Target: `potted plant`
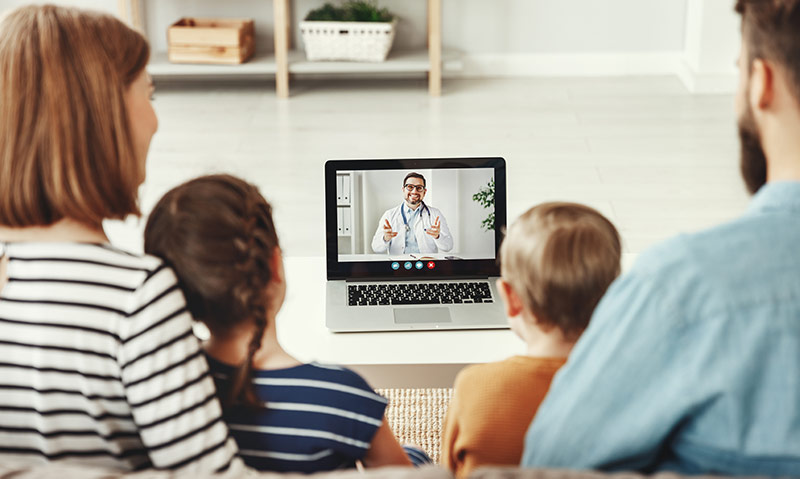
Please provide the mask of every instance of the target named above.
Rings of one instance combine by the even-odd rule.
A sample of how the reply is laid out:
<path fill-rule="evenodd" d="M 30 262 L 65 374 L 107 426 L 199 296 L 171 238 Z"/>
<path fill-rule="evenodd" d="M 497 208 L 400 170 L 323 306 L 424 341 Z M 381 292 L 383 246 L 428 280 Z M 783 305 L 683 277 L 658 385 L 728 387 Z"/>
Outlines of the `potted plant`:
<path fill-rule="evenodd" d="M 374 1 L 358 0 L 349 0 L 340 7 L 327 3 L 323 6 L 310 12 L 300 24 L 300 29 L 305 46 L 305 50 L 308 60 L 339 60 L 373 62 L 384 62 L 390 50 L 395 34 L 397 18 L 385 8 L 379 8 Z"/>
<path fill-rule="evenodd" d="M 495 185 L 494 178 L 492 178 L 485 187 L 481 187 L 478 192 L 472 196 L 473 201 L 478 202 L 483 208 L 494 208 L 495 202 Z M 493 209 L 481 223 L 482 228 L 487 231 L 491 231 L 495 229 L 495 214 Z"/>

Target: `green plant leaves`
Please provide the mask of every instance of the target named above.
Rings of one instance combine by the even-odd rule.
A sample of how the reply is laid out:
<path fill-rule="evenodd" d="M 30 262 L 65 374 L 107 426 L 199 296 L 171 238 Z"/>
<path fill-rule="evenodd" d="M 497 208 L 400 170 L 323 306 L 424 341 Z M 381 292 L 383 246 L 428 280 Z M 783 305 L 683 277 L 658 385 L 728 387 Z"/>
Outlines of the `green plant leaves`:
<path fill-rule="evenodd" d="M 472 199 L 480 204 L 484 208 L 494 207 L 495 203 L 495 180 L 492 178 L 485 187 L 481 187 L 478 192 L 472 196 Z M 493 210 L 482 222 L 481 225 L 487 232 L 495 229 L 495 214 Z"/>
<path fill-rule="evenodd" d="M 355 22 L 389 22 L 393 20 L 394 16 L 385 8 L 378 8 L 376 1 L 362 0 L 350 0 L 344 3 L 342 7 L 337 7 L 330 3 L 325 3 L 322 7 L 310 11 L 305 18 L 306 21 L 332 21 Z"/>

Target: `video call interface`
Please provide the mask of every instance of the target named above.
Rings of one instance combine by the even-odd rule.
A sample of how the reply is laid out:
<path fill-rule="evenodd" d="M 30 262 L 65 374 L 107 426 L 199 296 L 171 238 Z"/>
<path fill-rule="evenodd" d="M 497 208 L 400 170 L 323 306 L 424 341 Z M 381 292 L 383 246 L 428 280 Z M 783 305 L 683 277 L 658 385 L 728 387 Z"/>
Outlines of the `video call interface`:
<path fill-rule="evenodd" d="M 388 261 L 392 269 L 435 269 L 436 262 L 495 258 L 494 202 L 494 168 L 449 169 L 336 171 L 336 201 L 338 262 Z"/>

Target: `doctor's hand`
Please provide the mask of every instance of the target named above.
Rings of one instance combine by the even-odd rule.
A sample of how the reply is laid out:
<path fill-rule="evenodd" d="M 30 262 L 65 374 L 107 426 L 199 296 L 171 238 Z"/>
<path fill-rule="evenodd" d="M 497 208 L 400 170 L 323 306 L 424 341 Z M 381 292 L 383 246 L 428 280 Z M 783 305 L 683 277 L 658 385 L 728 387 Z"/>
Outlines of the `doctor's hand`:
<path fill-rule="evenodd" d="M 434 239 L 438 239 L 440 234 L 440 230 L 441 228 L 439 220 L 439 216 L 437 216 L 435 220 L 431 226 L 426 230 L 426 234 L 431 235 Z"/>
<path fill-rule="evenodd" d="M 388 242 L 398 234 L 397 232 L 393 232 L 390 223 L 386 219 L 383 227 L 384 233 L 383 237 L 384 241 L 384 242 Z"/>

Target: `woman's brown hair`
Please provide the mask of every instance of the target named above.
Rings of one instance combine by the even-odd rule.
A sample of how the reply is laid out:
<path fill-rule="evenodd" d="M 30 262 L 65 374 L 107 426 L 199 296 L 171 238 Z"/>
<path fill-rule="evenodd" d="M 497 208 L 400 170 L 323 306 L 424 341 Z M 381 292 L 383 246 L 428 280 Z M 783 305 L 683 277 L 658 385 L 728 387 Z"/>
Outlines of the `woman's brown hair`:
<path fill-rule="evenodd" d="M 193 316 L 207 325 L 212 334 L 223 338 L 240 325 L 255 324 L 246 360 L 240 364 L 228 397 L 222 399 L 224 405 L 246 404 L 252 406 L 259 405 L 252 383 L 252 358 L 261 345 L 262 338 L 267 325 L 267 286 L 275 274 L 269 264 L 279 245 L 272 217 L 271 207 L 255 186 L 230 175 L 210 175 L 191 180 L 169 191 L 158 203 L 150 215 L 145 229 L 145 252 L 165 259 L 174 269 L 186 297 L 188 307 Z"/>
<path fill-rule="evenodd" d="M 90 225 L 99 225 L 104 218 L 122 219 L 131 214 L 139 214 L 136 191 L 143 179 L 143 166 L 136 157 L 123 95 L 126 89 L 144 69 L 149 59 L 149 46 L 144 37 L 110 15 L 50 5 L 22 7 L 6 15 L 0 22 L 0 224 L 13 227 L 44 226 L 68 218 Z"/>

